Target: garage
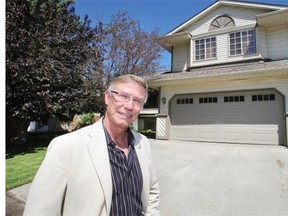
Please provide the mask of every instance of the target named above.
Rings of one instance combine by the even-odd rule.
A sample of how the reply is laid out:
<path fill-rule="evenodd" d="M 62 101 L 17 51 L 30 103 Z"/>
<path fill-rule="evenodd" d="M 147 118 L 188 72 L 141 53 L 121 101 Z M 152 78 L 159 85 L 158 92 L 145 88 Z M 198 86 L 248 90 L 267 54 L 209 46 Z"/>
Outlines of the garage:
<path fill-rule="evenodd" d="M 283 105 L 284 101 L 282 95 L 275 90 L 258 90 L 256 91 L 228 92 L 205 94 L 190 94 L 176 95 L 171 99 L 170 104 L 171 132 L 171 139 L 211 142 L 258 144 L 276 145 L 280 145 L 284 143 L 284 132 Z"/>

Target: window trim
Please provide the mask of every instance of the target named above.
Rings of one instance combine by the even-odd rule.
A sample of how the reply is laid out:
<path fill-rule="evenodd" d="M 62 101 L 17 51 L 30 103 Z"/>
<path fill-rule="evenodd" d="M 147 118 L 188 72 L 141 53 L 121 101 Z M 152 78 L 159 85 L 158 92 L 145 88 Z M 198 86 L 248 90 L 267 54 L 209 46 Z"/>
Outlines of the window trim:
<path fill-rule="evenodd" d="M 229 32 L 228 35 L 228 41 L 227 39 L 228 45 L 228 56 L 230 57 L 234 57 L 248 55 L 253 55 L 257 54 L 257 44 L 256 29 L 254 28 L 247 28 L 249 29 L 244 29 L 237 31 Z M 243 52 L 243 32 L 246 32 L 248 36 L 248 31 L 252 31 L 251 30 L 253 31 L 254 52 L 252 53 L 247 53 L 247 54 Z M 235 53 L 233 56 L 231 53 L 231 34 L 237 34 L 235 33 L 240 33 L 241 45 L 241 52 L 240 54 L 236 54 L 237 47 L 236 49 L 235 47 Z M 249 49 L 249 45 L 248 48 L 246 49 Z M 235 44 L 236 46 L 236 43 Z"/>
<path fill-rule="evenodd" d="M 217 37 L 214 35 L 212 35 L 212 36 L 200 38 L 194 40 L 194 61 L 197 62 L 211 60 L 217 59 Z M 215 38 L 215 57 L 213 57 L 207 58 L 207 49 L 209 49 L 205 46 L 207 46 L 207 41 L 205 40 L 210 39 L 210 44 L 212 45 L 212 41 L 211 40 L 213 39 Z M 199 41 L 199 44 L 201 40 L 204 40 L 204 59 L 200 59 L 200 54 L 199 52 L 198 57 L 199 55 L 199 59 L 196 59 L 197 56 L 196 53 L 198 51 L 200 52 L 200 49 L 198 50 L 196 48 L 196 42 Z M 213 53 L 211 50 L 210 55 L 213 55 L 214 52 Z M 214 47 L 211 46 L 211 49 L 213 49 Z M 201 45 L 200 43 L 199 46 Z"/>

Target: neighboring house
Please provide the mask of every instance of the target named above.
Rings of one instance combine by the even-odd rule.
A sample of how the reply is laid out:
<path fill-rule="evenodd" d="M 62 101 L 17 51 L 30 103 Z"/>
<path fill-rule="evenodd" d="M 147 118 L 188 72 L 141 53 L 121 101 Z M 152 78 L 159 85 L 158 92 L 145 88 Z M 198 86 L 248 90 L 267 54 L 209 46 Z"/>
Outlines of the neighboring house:
<path fill-rule="evenodd" d="M 171 72 L 157 73 L 148 80 L 149 87 L 159 90 L 159 111 L 156 121 L 156 139 L 188 140 L 195 141 L 260 144 L 287 145 L 288 88 L 288 6 L 238 1 L 219 0 L 200 12 L 159 39 L 159 43 L 172 54 Z"/>

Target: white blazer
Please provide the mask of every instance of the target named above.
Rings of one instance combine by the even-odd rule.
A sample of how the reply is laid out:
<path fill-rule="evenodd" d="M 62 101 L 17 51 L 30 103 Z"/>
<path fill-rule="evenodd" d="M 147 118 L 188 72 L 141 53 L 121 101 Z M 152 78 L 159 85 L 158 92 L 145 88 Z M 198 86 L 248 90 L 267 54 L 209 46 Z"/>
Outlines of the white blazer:
<path fill-rule="evenodd" d="M 94 124 L 75 131 L 55 138 L 50 143 L 44 160 L 37 173 L 31 185 L 23 216 L 52 216 L 57 215 L 98 216 L 109 216 L 112 197 L 112 183 L 108 151 L 102 123 L 101 119 Z M 159 216 L 159 188 L 157 179 L 152 164 L 152 158 L 149 143 L 146 137 L 132 130 L 135 140 L 135 148 L 141 168 L 143 179 L 142 199 L 144 215 Z"/>

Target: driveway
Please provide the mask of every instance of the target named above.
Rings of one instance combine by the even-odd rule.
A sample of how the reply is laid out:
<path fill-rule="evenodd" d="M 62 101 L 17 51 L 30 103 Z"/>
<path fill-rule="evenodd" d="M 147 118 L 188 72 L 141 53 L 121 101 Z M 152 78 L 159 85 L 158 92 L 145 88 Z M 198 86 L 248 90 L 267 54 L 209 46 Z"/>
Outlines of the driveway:
<path fill-rule="evenodd" d="M 157 173 L 161 191 L 161 215 L 166 216 L 275 216 L 288 216 L 288 148 L 280 146 L 232 144 L 204 143 L 157 140 L 150 140 L 153 153 L 153 158 Z"/>
<path fill-rule="evenodd" d="M 153 158 L 159 181 L 161 192 L 161 216 L 288 216 L 288 148 L 281 146 L 253 145 L 234 144 L 204 143 L 156 140 L 150 139 L 153 154 Z M 9 191 L 10 197 L 16 198 L 22 202 L 19 202 L 15 199 L 6 198 L 6 216 L 22 215 L 24 205 L 30 185 L 28 184 Z"/>

